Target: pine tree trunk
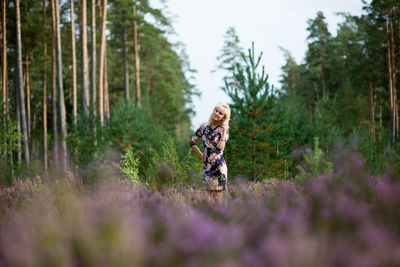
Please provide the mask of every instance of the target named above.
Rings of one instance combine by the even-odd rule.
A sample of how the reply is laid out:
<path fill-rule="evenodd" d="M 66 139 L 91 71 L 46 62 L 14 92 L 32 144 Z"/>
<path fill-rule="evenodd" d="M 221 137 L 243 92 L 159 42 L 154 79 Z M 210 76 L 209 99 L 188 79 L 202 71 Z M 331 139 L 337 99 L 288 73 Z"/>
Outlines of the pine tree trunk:
<path fill-rule="evenodd" d="M 397 118 L 396 120 L 397 122 L 396 126 L 397 130 L 397 138 L 399 138 L 400 132 L 400 125 L 399 110 L 399 98 L 397 94 Z M 399 15 L 398 16 L 398 24 L 397 22 L 398 30 L 398 38 L 399 42 L 398 47 L 398 55 L 400 55 L 400 15 Z M 400 14 L 400 7 L 397 7 L 398 13 L 398 14 Z M 398 69 L 400 70 L 400 65 Z"/>
<path fill-rule="evenodd" d="M 137 23 L 136 18 L 133 22 L 134 32 L 134 43 L 135 63 L 136 83 L 136 103 L 137 107 L 141 108 L 141 100 L 140 81 L 140 56 L 139 58 L 140 45 L 138 41 L 138 34 Z M 137 3 L 134 3 L 133 8 L 133 15 L 135 16 L 137 15 L 136 4 Z"/>
<path fill-rule="evenodd" d="M 375 92 L 370 73 L 368 73 L 369 83 L 369 91 L 370 109 L 370 116 L 371 124 L 370 129 L 374 142 L 376 141 L 375 134 Z"/>
<path fill-rule="evenodd" d="M 2 44 L 2 77 L 3 98 L 4 110 L 4 123 L 3 125 L 4 129 L 7 129 L 7 118 L 9 117 L 8 108 L 8 97 L 7 70 L 8 66 L 7 65 L 7 54 L 6 47 L 7 49 L 6 34 L 6 4 L 5 0 L 2 0 L 1 4 L 1 8 L 2 12 L 1 11 L 2 20 L 1 18 Z M 7 150 L 6 148 L 4 152 L 5 158 L 6 160 L 7 158 Z M 5 145 L 6 145 L 7 148 L 7 142 Z"/>
<path fill-rule="evenodd" d="M 26 100 L 27 110 L 27 123 L 28 135 L 28 139 L 31 140 L 31 114 L 30 95 L 30 80 L 29 61 L 29 54 L 26 48 L 25 50 L 25 55 L 26 77 L 26 96 L 27 102 Z"/>
<path fill-rule="evenodd" d="M 96 51 L 96 43 L 97 45 L 96 36 L 96 5 L 95 0 L 92 0 L 91 8 L 92 12 L 91 14 L 92 16 L 91 30 L 92 38 L 92 44 L 91 53 L 92 51 L 91 60 L 92 69 L 91 76 L 91 86 L 92 96 L 91 105 L 93 113 L 94 114 L 96 114 L 96 94 L 97 86 L 96 79 L 97 63 L 96 56 L 97 58 Z"/>
<path fill-rule="evenodd" d="M 89 88 L 88 65 L 88 60 L 87 37 L 87 4 L 86 0 L 82 0 L 81 19 L 81 33 L 82 55 L 82 105 L 83 115 L 88 118 L 89 112 Z"/>
<path fill-rule="evenodd" d="M 310 121 L 313 121 L 313 113 L 311 101 L 310 96 L 307 96 L 307 107 Z"/>
<path fill-rule="evenodd" d="M 256 180 L 255 167 L 255 155 L 256 137 L 256 127 L 255 118 L 252 118 L 253 125 L 252 136 L 252 152 L 251 156 L 252 164 L 251 169 L 252 181 L 254 182 Z"/>
<path fill-rule="evenodd" d="M 47 144 L 47 72 L 47 36 L 45 33 L 44 40 L 43 53 L 44 57 L 43 68 L 43 97 L 42 101 L 43 115 L 43 158 L 44 170 L 47 171 L 48 167 L 48 155 L 47 149 L 48 151 Z M 43 13 L 44 27 L 42 28 L 46 29 L 47 20 L 46 5 L 46 0 L 43 0 Z"/>
<path fill-rule="evenodd" d="M 16 90 L 15 100 L 16 104 L 17 126 L 17 130 L 18 134 L 22 134 L 21 129 L 22 128 L 21 125 L 20 104 L 18 92 L 18 79 L 14 79 L 14 82 Z M 17 139 L 17 164 L 20 165 L 22 160 L 22 153 L 21 138 L 20 135 Z"/>
<path fill-rule="evenodd" d="M 394 113 L 395 115 L 394 105 L 393 98 L 394 100 L 393 93 L 393 87 L 392 72 L 391 55 L 390 40 L 388 26 L 389 15 L 388 15 L 385 21 L 385 27 L 387 39 L 387 50 L 388 70 L 389 89 L 390 95 L 390 101 L 391 121 L 392 141 L 393 142 L 394 142 L 395 134 L 395 120 Z"/>
<path fill-rule="evenodd" d="M 74 5 L 74 0 L 70 0 L 71 16 L 71 32 L 72 52 L 72 76 L 73 106 L 73 118 L 75 124 L 77 121 L 77 79 L 76 58 L 76 43 L 75 32 Z"/>
<path fill-rule="evenodd" d="M 98 103 L 99 109 L 100 122 L 103 127 L 104 121 L 104 64 L 106 48 L 106 38 L 105 34 L 106 28 L 107 6 L 107 0 L 103 0 L 102 9 L 103 13 L 102 15 L 101 34 L 101 41 L 100 54 L 99 75 L 99 105 Z"/>
<path fill-rule="evenodd" d="M 130 98 L 129 81 L 129 75 L 128 60 L 127 56 L 128 54 L 127 35 L 127 34 L 124 27 L 123 32 L 123 51 L 124 69 L 124 84 L 125 100 L 128 102 Z"/>
<path fill-rule="evenodd" d="M 66 140 L 67 136 L 66 115 L 64 96 L 62 69 L 62 56 L 61 39 L 60 24 L 59 1 L 55 0 L 56 28 L 56 37 L 57 45 L 56 49 L 57 59 L 57 83 L 58 87 L 59 105 L 60 118 L 61 140 L 61 147 L 62 151 L 61 156 L 62 163 L 61 167 L 64 172 L 67 168 L 67 147 Z"/>
<path fill-rule="evenodd" d="M 391 50 L 391 54 L 392 72 L 393 104 L 394 104 L 393 109 L 394 107 L 393 116 L 394 120 L 393 124 L 394 130 L 394 139 L 395 141 L 398 134 L 398 126 L 397 128 L 398 123 L 397 118 L 398 120 L 398 104 L 397 99 L 396 78 L 396 62 L 395 53 L 396 45 L 394 39 L 393 15 L 393 7 L 390 7 L 389 15 L 390 23 L 390 30 Z"/>
<path fill-rule="evenodd" d="M 16 47 L 17 67 L 16 65 L 17 83 L 18 85 L 16 89 L 18 93 L 20 106 L 21 128 L 23 136 L 24 154 L 26 163 L 29 165 L 30 164 L 29 141 L 28 137 L 27 120 L 26 110 L 25 103 L 25 97 L 23 88 L 22 83 L 23 76 L 22 63 L 22 50 L 21 36 L 20 13 L 20 4 L 19 0 L 15 0 L 16 22 Z"/>
<path fill-rule="evenodd" d="M 107 55 L 105 55 L 104 64 L 105 65 L 104 68 L 104 105 L 105 119 L 109 120 L 108 119 L 110 118 L 110 114 L 109 97 L 108 79 L 107 72 Z M 107 52 L 107 49 L 106 50 Z"/>
<path fill-rule="evenodd" d="M 56 85 L 57 81 L 56 62 L 56 28 L 55 7 L 54 0 L 50 0 L 51 4 L 52 24 L 52 67 L 51 71 L 52 81 L 52 108 L 53 130 L 53 161 L 54 169 L 58 170 L 59 162 L 59 151 L 58 138 L 57 115 L 57 89 Z"/>
<path fill-rule="evenodd" d="M 147 66 L 146 77 L 146 90 L 149 94 L 150 90 L 151 86 L 150 88 L 151 75 L 150 77 L 151 72 L 151 68 L 148 64 Z"/>
<path fill-rule="evenodd" d="M 323 99 L 326 99 L 327 97 L 326 83 L 325 72 L 325 65 L 324 54 L 321 54 L 321 81 L 322 87 Z"/>
<path fill-rule="evenodd" d="M 8 97 L 8 93 L 7 68 L 8 68 L 7 61 L 7 49 L 6 51 L 7 46 L 6 35 L 7 37 L 6 31 L 7 27 L 6 26 L 6 0 L 2 0 L 2 56 L 2 78 L 3 98 L 3 102 L 6 103 L 5 111 L 8 115 L 8 100 L 7 102 Z"/>

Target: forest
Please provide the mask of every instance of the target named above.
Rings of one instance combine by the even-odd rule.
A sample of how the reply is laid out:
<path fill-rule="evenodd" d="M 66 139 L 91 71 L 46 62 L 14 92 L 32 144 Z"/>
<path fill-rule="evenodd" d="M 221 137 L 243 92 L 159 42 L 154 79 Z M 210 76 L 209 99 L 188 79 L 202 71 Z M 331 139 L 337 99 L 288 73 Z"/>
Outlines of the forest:
<path fill-rule="evenodd" d="M 400 2 L 392 0 L 363 1 L 363 12 L 359 17 L 343 12 L 335 36 L 330 32 L 324 14 L 319 12 L 307 20 L 307 48 L 304 58 L 297 62 L 283 44 L 281 50 L 285 59 L 279 85 L 270 85 L 265 67 L 260 64 L 263 48 L 254 43 L 244 49 L 234 27 L 228 28 L 224 36 L 224 43 L 216 60 L 217 68 L 225 73 L 220 89 L 229 96 L 231 112 L 229 137 L 224 153 L 229 171 L 229 186 L 222 203 L 207 203 L 201 196 L 202 163 L 190 149 L 189 141 L 194 132 L 191 120 L 195 113 L 193 99 L 202 95 L 195 82 L 196 70 L 192 68 L 183 44 L 169 41 L 174 31 L 165 0 L 157 8 L 148 0 L 1 0 L 0 157 L 0 266 L 60 266 L 69 265 L 106 266 L 207 266 L 211 264 L 220 266 L 396 266 L 400 264 L 400 212 L 400 137 L 399 126 L 400 42 Z"/>

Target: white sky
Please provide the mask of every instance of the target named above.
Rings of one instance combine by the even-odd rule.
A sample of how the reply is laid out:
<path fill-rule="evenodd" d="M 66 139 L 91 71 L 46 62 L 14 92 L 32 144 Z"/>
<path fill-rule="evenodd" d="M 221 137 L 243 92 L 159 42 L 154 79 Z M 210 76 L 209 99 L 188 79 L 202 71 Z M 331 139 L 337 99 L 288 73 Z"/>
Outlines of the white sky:
<path fill-rule="evenodd" d="M 171 14 L 176 16 L 173 22 L 173 27 L 177 34 L 170 39 L 174 42 L 179 41 L 185 44 L 191 67 L 197 70 L 195 84 L 202 94 L 200 98 L 195 97 L 194 102 L 196 114 L 192 119 L 192 128 L 196 127 L 202 122 L 207 121 L 214 106 L 219 103 L 229 103 L 229 98 L 220 88 L 223 84 L 223 72 L 209 73 L 218 64 L 216 59 L 223 45 L 225 33 L 230 26 L 234 27 L 240 39 L 242 47 L 247 51 L 254 40 L 256 52 L 264 51 L 262 62 L 269 76 L 269 83 L 280 89 L 280 81 L 281 67 L 285 64 L 283 54 L 279 46 L 289 50 L 298 63 L 303 60 L 307 47 L 306 38 L 308 34 L 306 30 L 307 26 L 306 20 L 315 18 L 317 11 L 323 11 L 330 31 L 335 36 L 337 24 L 342 21 L 341 17 L 335 15 L 335 12 L 345 12 L 355 15 L 360 15 L 362 11 L 362 5 L 361 0 L 234 0 L 168 0 L 168 10 Z"/>

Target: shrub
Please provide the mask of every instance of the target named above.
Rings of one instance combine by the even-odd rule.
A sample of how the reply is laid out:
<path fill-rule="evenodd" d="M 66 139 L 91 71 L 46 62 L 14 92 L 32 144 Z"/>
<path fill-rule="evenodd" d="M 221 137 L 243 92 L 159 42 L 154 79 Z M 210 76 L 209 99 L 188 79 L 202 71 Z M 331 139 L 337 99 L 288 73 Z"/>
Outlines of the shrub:
<path fill-rule="evenodd" d="M 121 171 L 132 185 L 137 185 L 140 183 L 139 178 L 139 172 L 140 152 L 136 151 L 132 148 L 131 148 L 126 151 L 126 152 L 122 157 L 119 167 Z"/>
<path fill-rule="evenodd" d="M 319 138 L 314 136 L 314 150 L 308 150 L 303 156 L 305 161 L 303 166 L 299 165 L 297 167 L 299 174 L 295 176 L 295 180 L 300 183 L 302 183 L 306 180 L 318 177 L 324 173 L 331 173 L 333 165 L 325 159 L 324 152 L 319 147 Z"/>

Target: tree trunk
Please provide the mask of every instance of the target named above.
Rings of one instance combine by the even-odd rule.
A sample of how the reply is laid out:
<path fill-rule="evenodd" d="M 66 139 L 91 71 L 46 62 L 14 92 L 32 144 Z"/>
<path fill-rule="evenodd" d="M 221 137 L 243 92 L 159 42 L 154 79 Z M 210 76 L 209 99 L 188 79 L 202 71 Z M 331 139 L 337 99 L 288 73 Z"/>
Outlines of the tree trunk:
<path fill-rule="evenodd" d="M 43 159 L 44 169 L 46 172 L 48 168 L 48 164 L 47 157 L 48 159 L 47 152 L 47 107 L 47 61 L 47 36 L 45 33 L 44 37 L 43 56 L 44 54 L 43 71 L 43 98 L 42 102 L 43 114 Z M 47 20 L 46 5 L 46 0 L 43 0 L 43 11 L 44 29 L 46 29 Z"/>
<path fill-rule="evenodd" d="M 6 34 L 6 0 L 2 0 L 1 4 L 1 8 L 2 12 L 1 13 L 2 19 L 1 17 L 2 43 L 2 84 L 3 92 L 2 97 L 3 95 L 4 115 L 4 123 L 3 125 L 4 129 L 7 129 L 7 118 L 9 118 L 8 107 L 8 87 L 7 76 L 8 72 L 7 71 L 8 67 L 7 62 L 7 52 L 6 47 L 7 49 Z M 6 148 L 4 152 L 5 158 L 6 160 L 7 158 L 7 150 Z"/>
<path fill-rule="evenodd" d="M 27 124 L 28 134 L 28 138 L 31 142 L 31 114 L 30 95 L 30 80 L 29 61 L 29 54 L 27 49 L 25 47 L 25 60 L 26 74 L 25 72 L 26 78 L 26 95 L 27 99 L 26 103 L 27 107 Z"/>
<path fill-rule="evenodd" d="M 77 121 L 77 79 L 76 58 L 76 43 L 75 32 L 74 11 L 74 0 L 70 0 L 71 16 L 71 32 L 72 52 L 72 76 L 73 106 L 73 120 L 75 124 Z"/>
<path fill-rule="evenodd" d="M 62 163 L 61 167 L 64 172 L 67 168 L 67 147 L 66 140 L 67 136 L 66 115 L 65 103 L 64 99 L 64 95 L 62 71 L 62 53 L 61 42 L 60 21 L 59 4 L 58 0 L 55 0 L 56 28 L 56 38 L 57 46 L 56 50 L 57 58 L 57 83 L 58 87 L 59 105 L 60 118 L 61 140 L 61 146 L 62 150 L 61 157 Z"/>
<path fill-rule="evenodd" d="M 14 84 L 15 84 L 16 91 L 15 100 L 16 104 L 17 126 L 17 130 L 18 134 L 22 134 L 21 129 L 21 121 L 20 108 L 20 104 L 18 92 L 18 79 L 13 79 L 15 80 Z M 18 149 L 17 154 L 17 164 L 20 165 L 22 160 L 22 156 L 21 153 L 22 149 L 21 144 L 21 138 L 22 137 L 18 136 L 17 141 L 17 145 Z"/>
<path fill-rule="evenodd" d="M 55 7 L 54 0 L 50 0 L 51 4 L 52 24 L 52 67 L 51 71 L 52 81 L 52 107 L 53 129 L 53 161 L 54 169 L 58 170 L 59 162 L 59 151 L 58 138 L 57 115 L 57 93 L 56 89 L 57 89 L 56 85 L 57 79 L 56 81 L 57 76 L 56 67 L 56 28 Z"/>
<path fill-rule="evenodd" d="M 379 128 L 381 129 L 383 128 L 382 111 L 382 105 L 378 106 L 380 107 L 379 114 Z M 381 144 L 382 140 L 382 130 L 380 130 L 379 133 L 379 141 Z"/>
<path fill-rule="evenodd" d="M 130 97 L 129 82 L 129 75 L 128 60 L 127 56 L 128 52 L 127 39 L 127 34 L 124 27 L 123 32 L 123 50 L 124 68 L 124 85 L 125 99 L 128 103 Z"/>
<path fill-rule="evenodd" d="M 102 14 L 101 35 L 101 41 L 100 54 L 99 75 L 99 105 L 98 103 L 99 109 L 100 122 L 103 127 L 104 121 L 104 66 L 106 42 L 106 38 L 105 34 L 106 28 L 107 4 L 107 0 L 103 0 L 102 8 L 103 14 Z"/>
<path fill-rule="evenodd" d="M 91 105 L 92 111 L 95 116 L 96 112 L 96 94 L 97 86 L 96 79 L 97 63 L 96 56 L 97 58 L 96 51 L 96 43 L 97 45 L 96 38 L 96 5 L 95 0 L 92 0 L 91 9 L 92 11 L 91 16 L 92 14 L 91 28 L 92 40 L 92 44 L 91 53 L 92 51 L 91 60 L 92 69 L 91 76 L 91 86 L 92 96 Z"/>
<path fill-rule="evenodd" d="M 387 40 L 387 50 L 388 70 L 389 89 L 390 95 L 390 100 L 391 120 L 391 124 L 392 138 L 392 142 L 394 142 L 395 134 L 395 122 L 394 113 L 395 115 L 394 109 L 394 105 L 393 98 L 394 100 L 393 93 L 393 87 L 392 72 L 391 55 L 390 40 L 388 26 L 389 15 L 388 15 L 385 21 L 385 27 Z"/>
<path fill-rule="evenodd" d="M 322 89 L 323 99 L 326 99 L 327 97 L 326 82 L 325 73 L 325 69 L 324 54 L 321 54 L 321 79 Z"/>
<path fill-rule="evenodd" d="M 389 13 L 390 25 L 390 30 L 391 50 L 391 54 L 392 72 L 393 104 L 394 111 L 393 116 L 394 120 L 393 124 L 394 130 L 394 140 L 396 140 L 398 133 L 398 120 L 397 122 L 398 116 L 398 104 L 397 99 L 396 78 L 396 60 L 395 53 L 396 45 L 394 39 L 393 15 L 393 8 L 391 5 Z"/>
<path fill-rule="evenodd" d="M 370 109 L 370 116 L 371 124 L 370 129 L 374 142 L 376 141 L 375 134 L 375 92 L 374 87 L 372 83 L 372 80 L 369 76 L 369 91 Z"/>
<path fill-rule="evenodd" d="M 87 4 L 86 0 L 82 0 L 81 21 L 81 33 L 82 55 L 82 105 L 83 115 L 88 118 L 89 112 L 89 88 L 88 65 L 88 60 L 87 37 Z"/>
<path fill-rule="evenodd" d="M 20 13 L 20 7 L 19 0 L 15 0 L 16 22 L 16 47 L 17 67 L 16 65 L 17 83 L 18 85 L 16 89 L 18 93 L 20 106 L 21 124 L 21 128 L 23 136 L 25 162 L 29 165 L 30 164 L 29 149 L 29 144 L 27 124 L 27 120 L 25 102 L 25 97 L 22 82 L 23 75 L 22 64 L 22 49 L 21 36 Z"/>
<path fill-rule="evenodd" d="M 397 138 L 399 137 L 400 133 L 400 123 L 399 114 L 398 109 L 399 111 L 399 107 L 398 94 L 397 97 L 397 121 L 396 119 L 397 123 L 396 125 L 397 131 Z M 398 38 L 399 42 L 398 47 L 398 55 L 400 55 L 400 15 L 398 15 L 398 21 L 397 26 L 398 24 Z M 400 7 L 398 7 L 398 14 L 400 14 Z M 400 70 L 400 67 L 399 68 Z"/>
<path fill-rule="evenodd" d="M 105 119 L 107 119 L 107 121 L 110 117 L 109 98 L 109 91 L 108 84 L 107 67 L 107 55 L 105 55 L 104 64 L 105 64 L 104 69 L 104 105 Z"/>
<path fill-rule="evenodd" d="M 151 79 L 150 80 L 151 75 L 150 77 L 151 72 L 151 68 L 148 64 L 147 66 L 146 77 L 146 90 L 149 94 L 150 90 L 150 81 Z"/>
<path fill-rule="evenodd" d="M 141 101 L 140 82 L 140 56 L 139 58 L 140 45 L 138 41 L 138 37 L 137 22 L 135 18 L 133 22 L 134 32 L 134 43 L 135 63 L 136 83 L 136 103 L 137 107 L 141 108 Z M 133 15 L 135 16 L 137 15 L 136 4 L 137 3 L 134 3 L 133 8 Z"/>
<path fill-rule="evenodd" d="M 313 111 L 310 97 L 308 94 L 307 99 L 307 105 L 308 113 L 310 121 L 313 121 Z"/>
<path fill-rule="evenodd" d="M 6 34 L 6 0 L 2 0 L 2 56 L 2 77 L 3 97 L 3 101 L 6 105 L 5 107 L 5 111 L 8 115 L 8 100 L 7 102 L 8 97 L 8 93 L 7 68 L 8 68 L 7 61 L 7 52 L 6 47 L 7 49 Z"/>
<path fill-rule="evenodd" d="M 255 156 L 256 136 L 256 129 L 255 118 L 252 118 L 253 125 L 252 138 L 252 152 L 251 156 L 252 162 L 251 171 L 252 179 L 253 183 L 256 179 L 255 168 Z"/>

